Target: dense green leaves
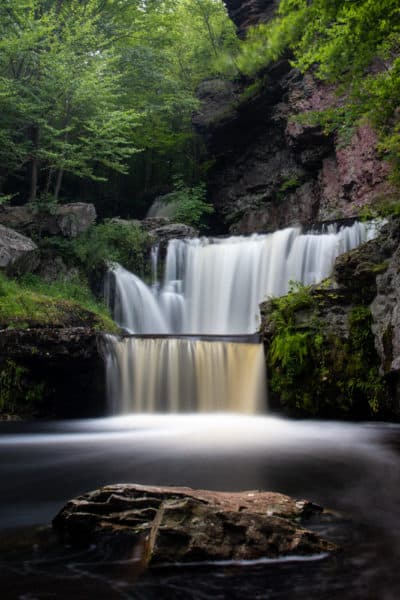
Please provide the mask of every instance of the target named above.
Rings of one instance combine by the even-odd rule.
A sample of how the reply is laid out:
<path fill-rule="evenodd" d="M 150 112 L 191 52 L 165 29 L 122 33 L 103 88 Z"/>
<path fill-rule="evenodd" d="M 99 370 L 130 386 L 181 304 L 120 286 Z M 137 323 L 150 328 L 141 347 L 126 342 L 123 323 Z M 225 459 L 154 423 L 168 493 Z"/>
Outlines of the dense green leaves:
<path fill-rule="evenodd" d="M 321 125 L 328 131 L 337 132 L 345 141 L 351 137 L 352 128 L 363 120 L 367 120 L 375 126 L 381 137 L 381 151 L 392 159 L 395 165 L 395 173 L 400 180 L 400 135 L 399 112 L 400 84 L 400 6 L 398 0 L 312 0 L 281 0 L 277 17 L 273 21 L 250 30 L 233 62 L 241 72 L 252 75 L 272 61 L 285 55 L 291 58 L 293 64 L 303 72 L 310 70 L 320 79 L 336 86 L 340 100 L 337 105 L 319 113 L 307 114 L 304 118 Z"/>
<path fill-rule="evenodd" d="M 8 11 L 0 43 L 0 69 L 3 92 L 0 96 L 0 126 L 6 147 L 6 166 L 10 171 L 30 163 L 31 173 L 31 200 L 35 199 L 38 191 L 52 192 L 58 197 L 64 171 L 81 176 L 98 178 L 98 165 L 105 165 L 110 169 L 124 170 L 124 160 L 136 150 L 132 142 L 132 131 L 138 120 L 137 112 L 120 105 L 121 88 L 119 74 L 115 72 L 116 59 L 107 39 L 102 34 L 97 1 L 82 2 L 71 0 L 67 3 L 33 0 L 27 2 L 19 1 Z"/>
<path fill-rule="evenodd" d="M 196 106 L 195 89 L 201 79 L 217 72 L 216 59 L 219 53 L 235 43 L 236 37 L 221 0 L 11 0 L 2 0 L 0 11 L 0 183 L 6 183 L 10 176 L 30 177 L 30 199 L 34 200 L 38 194 L 59 195 L 65 174 L 104 182 L 113 170 L 123 174 L 136 168 L 136 161 L 129 158 L 138 151 L 149 154 L 149 161 L 171 161 L 171 174 L 175 170 L 183 172 L 182 164 L 174 164 L 176 155 L 180 162 L 195 160 L 197 151 L 191 128 L 191 115 Z"/>

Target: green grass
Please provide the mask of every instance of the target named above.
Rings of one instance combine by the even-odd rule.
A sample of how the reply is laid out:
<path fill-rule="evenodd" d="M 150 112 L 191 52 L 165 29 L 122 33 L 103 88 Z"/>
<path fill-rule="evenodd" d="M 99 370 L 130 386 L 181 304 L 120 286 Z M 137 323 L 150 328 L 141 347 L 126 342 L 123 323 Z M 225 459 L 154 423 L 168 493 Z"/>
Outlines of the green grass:
<path fill-rule="evenodd" d="M 29 275 L 19 280 L 10 279 L 0 272 L 0 328 L 56 327 L 70 327 L 83 326 L 111 332 L 116 331 L 117 327 L 111 318 L 105 305 L 94 299 L 86 282 L 80 279 L 65 281 L 61 280 L 50 283 L 43 282 L 38 276 Z"/>

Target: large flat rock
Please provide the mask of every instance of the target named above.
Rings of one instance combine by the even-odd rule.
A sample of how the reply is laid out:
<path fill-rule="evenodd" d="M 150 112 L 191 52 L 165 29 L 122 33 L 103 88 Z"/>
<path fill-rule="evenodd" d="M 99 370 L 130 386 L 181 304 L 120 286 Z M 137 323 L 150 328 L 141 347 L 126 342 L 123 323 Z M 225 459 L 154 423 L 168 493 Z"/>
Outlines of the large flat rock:
<path fill-rule="evenodd" d="M 296 501 L 282 494 L 256 491 L 233 493 L 174 487 L 157 487 L 132 484 L 118 484 L 104 487 L 69 501 L 53 521 L 53 527 L 63 538 L 74 544 L 96 544 L 101 553 L 112 559 L 118 559 L 136 556 L 139 548 L 144 564 L 149 564 L 218 560 L 242 560 L 295 555 L 309 555 L 337 550 L 335 545 L 301 526 L 301 520 L 312 513 L 320 513 L 323 509 L 306 501 Z"/>

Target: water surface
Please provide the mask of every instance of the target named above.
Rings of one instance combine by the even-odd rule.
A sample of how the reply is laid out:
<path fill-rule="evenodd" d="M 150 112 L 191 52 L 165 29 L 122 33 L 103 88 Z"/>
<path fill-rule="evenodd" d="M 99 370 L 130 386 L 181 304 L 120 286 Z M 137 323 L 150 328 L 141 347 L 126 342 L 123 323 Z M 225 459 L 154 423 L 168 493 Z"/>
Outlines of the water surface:
<path fill-rule="evenodd" d="M 211 415 L 139 415 L 98 420 L 34 424 L 1 424 L 0 447 L 0 526 L 2 533 L 0 551 L 2 599 L 93 598 L 171 599 L 258 598 L 287 600 L 291 598 L 396 600 L 399 596 L 400 521 L 398 495 L 400 481 L 398 448 L 400 439 L 398 425 L 348 425 L 339 423 L 293 422 L 275 418 L 215 414 Z M 132 482 L 160 485 L 183 485 L 220 490 L 262 489 L 287 493 L 299 499 L 308 498 L 340 514 L 329 522 L 310 525 L 344 546 L 340 556 L 306 561 L 287 561 L 257 564 L 180 567 L 166 567 L 139 576 L 135 565 L 96 564 L 95 548 L 78 555 L 70 548 L 51 545 L 46 532 L 39 535 L 31 526 L 46 525 L 69 498 L 102 485 L 120 482 Z"/>

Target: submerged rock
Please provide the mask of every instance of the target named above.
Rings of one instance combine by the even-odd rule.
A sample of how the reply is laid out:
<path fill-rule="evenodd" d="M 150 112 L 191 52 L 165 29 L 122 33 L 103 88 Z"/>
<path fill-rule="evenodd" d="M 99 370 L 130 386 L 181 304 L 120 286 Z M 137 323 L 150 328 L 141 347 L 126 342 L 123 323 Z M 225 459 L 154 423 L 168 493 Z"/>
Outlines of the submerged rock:
<path fill-rule="evenodd" d="M 135 555 L 135 548 L 141 548 L 142 562 L 149 565 L 161 563 L 219 560 L 242 560 L 295 555 L 308 555 L 337 550 L 335 545 L 301 526 L 298 521 L 311 514 L 322 512 L 322 508 L 306 501 L 297 502 L 290 497 L 277 493 L 250 491 L 230 493 L 174 487 L 159 487 L 130 484 L 110 485 L 69 501 L 53 521 L 53 528 L 63 537 L 75 544 L 96 544 L 101 553 L 112 559 L 120 559 Z"/>

